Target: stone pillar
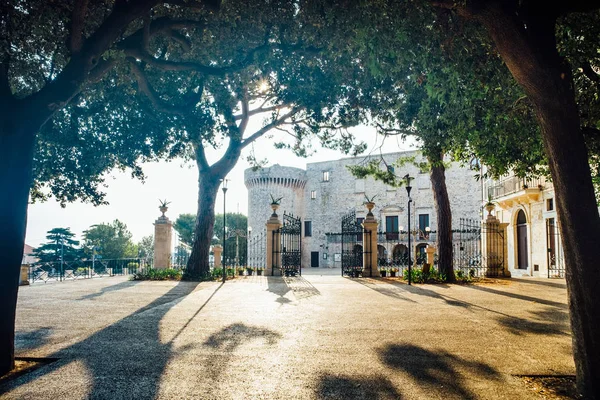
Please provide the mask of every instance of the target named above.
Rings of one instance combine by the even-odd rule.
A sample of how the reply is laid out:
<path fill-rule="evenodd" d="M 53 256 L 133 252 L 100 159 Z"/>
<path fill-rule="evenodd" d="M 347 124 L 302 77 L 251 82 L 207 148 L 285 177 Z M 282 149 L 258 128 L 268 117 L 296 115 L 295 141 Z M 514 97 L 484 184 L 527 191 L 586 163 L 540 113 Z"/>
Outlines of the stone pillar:
<path fill-rule="evenodd" d="M 510 277 L 510 272 L 507 267 L 507 253 L 506 234 L 508 223 L 502 223 L 494 216 L 489 213 L 484 223 L 485 229 L 485 234 L 483 238 L 484 243 L 482 247 L 486 258 L 486 266 L 487 268 L 486 275 L 493 275 L 493 271 L 503 268 L 501 275 L 502 276 Z"/>
<path fill-rule="evenodd" d="M 363 253 L 363 276 L 380 277 L 377 260 L 377 242 L 378 236 L 377 234 L 378 222 L 371 211 L 375 204 L 372 202 L 367 202 L 366 205 L 368 209 L 368 212 L 362 224 L 363 229 L 370 233 L 363 233 L 363 244 L 364 248 Z"/>
<path fill-rule="evenodd" d="M 20 275 L 19 285 L 21 286 L 30 284 L 28 279 L 29 269 L 29 265 L 25 264 L 24 264 L 22 266 L 21 264 Z"/>
<path fill-rule="evenodd" d="M 265 275 L 269 276 L 273 274 L 273 266 L 281 266 L 281 248 L 280 250 L 281 243 L 279 229 L 281 228 L 282 224 L 277 215 L 276 211 L 280 205 L 272 204 L 271 205 L 273 212 L 266 224 L 266 256 Z M 277 253 L 275 260 L 273 257 L 273 252 Z M 280 276 L 280 271 L 278 268 L 279 274 Z"/>
<path fill-rule="evenodd" d="M 158 218 L 155 222 L 154 249 L 154 269 L 165 269 L 171 267 L 171 256 L 172 234 L 172 222 L 165 216 L 163 210 L 163 215 Z"/>
<path fill-rule="evenodd" d="M 214 260 L 214 268 L 220 268 L 221 266 L 221 257 L 223 249 L 224 248 L 220 245 L 215 245 L 213 246 Z"/>

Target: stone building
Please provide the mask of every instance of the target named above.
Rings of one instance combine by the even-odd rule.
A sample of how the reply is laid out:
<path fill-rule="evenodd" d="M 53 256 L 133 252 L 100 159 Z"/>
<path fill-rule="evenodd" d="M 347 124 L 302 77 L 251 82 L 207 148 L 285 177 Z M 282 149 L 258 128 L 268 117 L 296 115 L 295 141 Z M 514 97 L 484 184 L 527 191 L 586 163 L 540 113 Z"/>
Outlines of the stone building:
<path fill-rule="evenodd" d="M 497 180 L 488 180 L 485 184 L 485 193 L 496 205 L 494 212 L 496 217 L 502 222 L 508 224 L 505 241 L 507 248 L 508 258 L 505 265 L 512 276 L 557 277 L 564 277 L 564 262 L 554 199 L 555 195 L 553 185 L 542 178 L 532 179 L 524 179 L 509 175 Z"/>
<path fill-rule="evenodd" d="M 346 167 L 382 158 L 390 165 L 402 157 L 416 156 L 417 162 L 423 161 L 419 152 L 411 151 L 372 156 L 347 158 L 307 164 L 306 170 L 276 165 L 258 170 L 246 169 L 245 174 L 245 183 L 248 190 L 248 223 L 253 235 L 261 234 L 271 213 L 270 207 L 271 195 L 276 198 L 282 197 L 279 214 L 288 213 L 302 218 L 302 267 L 340 267 L 341 242 L 339 238 L 342 217 L 353 210 L 359 223 L 366 215 L 365 200 L 374 196 L 376 205 L 373 211 L 379 223 L 380 235 L 383 239 L 378 247 L 378 258 L 389 258 L 398 251 L 407 249 L 401 242 L 406 239 L 408 222 L 407 203 L 407 193 L 404 187 L 392 187 L 372 178 L 356 179 Z M 400 178 L 408 173 L 415 178 L 412 183 L 411 226 L 416 252 L 424 252 L 425 245 L 433 243 L 437 224 L 433 194 L 428 172 L 421 172 L 417 166 L 407 165 L 394 171 Z M 474 178 L 474 172 L 454 161 L 446 171 L 446 182 L 450 198 L 453 217 L 453 228 L 458 229 L 460 218 L 469 218 L 477 221 L 481 220 L 482 186 Z M 248 248 L 249 259 L 257 258 L 252 249 Z"/>

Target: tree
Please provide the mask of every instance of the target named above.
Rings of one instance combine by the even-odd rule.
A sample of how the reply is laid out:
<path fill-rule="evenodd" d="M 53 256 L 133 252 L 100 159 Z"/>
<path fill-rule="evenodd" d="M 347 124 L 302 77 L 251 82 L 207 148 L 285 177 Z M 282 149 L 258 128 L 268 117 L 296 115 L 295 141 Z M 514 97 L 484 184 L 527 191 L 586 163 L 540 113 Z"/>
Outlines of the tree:
<path fill-rule="evenodd" d="M 48 242 L 43 244 L 36 248 L 32 254 L 34 257 L 38 258 L 40 262 L 48 262 L 71 261 L 75 260 L 80 257 L 82 254 L 81 250 L 77 248 L 80 242 L 74 239 L 75 234 L 70 231 L 70 228 L 54 228 L 47 232 L 46 238 Z"/>
<path fill-rule="evenodd" d="M 133 258 L 138 256 L 138 247 L 131 241 L 132 235 L 125 224 L 117 219 L 110 223 L 105 223 L 93 225 L 83 233 L 84 240 L 83 245 L 85 251 L 89 254 L 95 253 L 105 259 L 110 259 Z"/>
<path fill-rule="evenodd" d="M 179 235 L 180 241 L 184 243 L 189 246 L 192 246 L 194 241 L 194 228 L 196 219 L 196 215 L 192 214 L 180 214 L 173 225 L 173 227 Z"/>
<path fill-rule="evenodd" d="M 117 50 L 118 45 L 133 46 L 128 49 L 143 48 L 143 44 L 152 37 L 164 35 L 181 40 L 182 36 L 174 30 L 198 26 L 198 21 L 179 18 L 182 10 L 195 9 L 195 16 L 209 13 L 205 6 L 215 4 L 208 1 L 131 1 L 99 2 L 77 1 L 57 7 L 51 1 L 4 1 L 0 7 L 0 98 L 3 105 L 0 110 L 0 211 L 0 248 L 4 278 L 0 283 L 0 301 L 4 306 L 0 321 L 0 374 L 6 373 L 14 366 L 14 320 L 18 287 L 18 274 L 25 235 L 28 195 L 33 182 L 33 161 L 38 132 L 42 126 L 69 103 L 79 101 L 78 97 L 91 84 L 99 80 L 118 65 L 122 65 L 125 49 Z M 80 168 L 80 173 L 72 173 L 70 183 L 79 186 L 77 177 L 85 177 L 83 184 L 95 179 L 94 174 L 100 169 L 89 164 Z M 148 29 L 152 18 L 161 21 L 152 29 Z M 87 184 L 88 194 L 94 187 Z"/>
<path fill-rule="evenodd" d="M 138 257 L 144 259 L 148 260 L 152 260 L 154 256 L 154 239 L 153 235 L 149 235 L 142 238 L 137 245 L 138 251 Z"/>
<path fill-rule="evenodd" d="M 226 224 L 225 245 L 223 251 L 223 258 L 229 266 L 235 262 L 237 253 L 239 265 L 245 265 L 247 261 L 247 216 L 239 213 L 226 213 Z M 213 240 L 213 244 L 223 244 L 222 238 L 223 234 L 223 214 L 216 214 L 214 230 L 215 234 L 219 239 Z"/>

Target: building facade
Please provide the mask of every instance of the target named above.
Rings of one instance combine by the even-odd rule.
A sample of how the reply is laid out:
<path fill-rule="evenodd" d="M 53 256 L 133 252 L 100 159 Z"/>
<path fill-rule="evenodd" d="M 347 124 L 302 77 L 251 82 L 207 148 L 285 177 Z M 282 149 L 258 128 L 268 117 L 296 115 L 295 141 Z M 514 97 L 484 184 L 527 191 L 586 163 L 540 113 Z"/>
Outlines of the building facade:
<path fill-rule="evenodd" d="M 488 180 L 485 184 L 485 194 L 494 202 L 496 206 L 493 212 L 500 221 L 508 224 L 505 239 L 508 257 L 506 261 L 506 266 L 512 276 L 555 277 L 564 277 L 564 261 L 555 204 L 555 195 L 553 185 L 543 178 L 529 179 L 524 179 L 509 175 L 497 180 Z"/>
<path fill-rule="evenodd" d="M 373 159 L 383 158 L 388 165 L 403 157 L 416 157 L 417 163 L 423 161 L 419 152 L 412 151 L 373 156 L 348 158 L 307 164 L 306 170 L 277 165 L 257 170 L 245 170 L 245 183 L 248 190 L 248 223 L 253 236 L 265 231 L 265 224 L 271 213 L 270 207 L 271 197 L 281 198 L 279 213 L 292 214 L 302 219 L 302 267 L 339 267 L 341 263 L 341 222 L 344 215 L 354 212 L 359 223 L 366 216 L 365 199 L 374 197 L 375 207 L 373 211 L 378 221 L 381 240 L 378 247 L 378 259 L 390 259 L 401 251 L 405 251 L 408 232 L 408 197 L 405 187 L 393 187 L 372 178 L 360 179 L 353 176 L 347 167 L 353 165 L 364 164 Z M 434 242 L 437 224 L 434 199 L 428 172 L 408 164 L 394 172 L 399 178 L 407 174 L 415 178 L 412 182 L 411 229 L 415 252 L 424 252 L 425 246 Z M 446 170 L 446 182 L 451 203 L 454 229 L 459 229 L 459 221 L 464 218 L 481 221 L 482 191 L 484 187 L 474 179 L 475 173 L 468 168 L 453 162 Z M 248 248 L 249 259 L 253 259 L 253 248 Z M 360 245 L 359 237 L 356 245 Z"/>

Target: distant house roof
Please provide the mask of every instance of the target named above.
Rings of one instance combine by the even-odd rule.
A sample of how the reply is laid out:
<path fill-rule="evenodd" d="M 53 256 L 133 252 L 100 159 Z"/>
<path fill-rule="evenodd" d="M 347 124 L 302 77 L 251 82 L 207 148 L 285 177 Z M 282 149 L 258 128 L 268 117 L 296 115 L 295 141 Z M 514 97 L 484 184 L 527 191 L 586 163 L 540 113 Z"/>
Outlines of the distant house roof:
<path fill-rule="evenodd" d="M 22 260 L 22 264 L 31 264 L 36 262 L 39 260 L 35 257 L 31 256 L 31 255 L 35 249 L 31 246 L 25 243 L 24 248 L 23 256 Z"/>

